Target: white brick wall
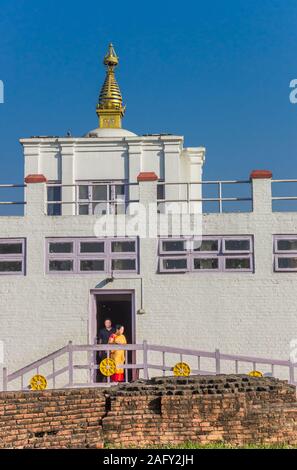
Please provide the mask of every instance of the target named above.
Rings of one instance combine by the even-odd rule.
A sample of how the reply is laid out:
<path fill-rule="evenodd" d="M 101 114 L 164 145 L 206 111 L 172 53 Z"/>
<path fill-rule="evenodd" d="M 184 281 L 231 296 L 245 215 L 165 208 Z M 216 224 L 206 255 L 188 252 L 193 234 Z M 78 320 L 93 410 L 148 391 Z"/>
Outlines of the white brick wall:
<path fill-rule="evenodd" d="M 270 180 L 253 180 L 254 211 L 250 213 L 203 214 L 203 233 L 211 235 L 244 234 L 254 235 L 255 249 L 255 273 L 231 273 L 157 274 L 157 241 L 153 239 L 142 239 L 140 243 L 141 271 L 139 276 L 143 281 L 145 315 L 137 315 L 136 320 L 137 341 L 147 340 L 151 343 L 196 348 L 202 350 L 213 350 L 217 348 L 226 353 L 288 359 L 290 340 L 297 337 L 297 273 L 273 273 L 273 234 L 297 234 L 297 213 L 271 213 Z M 0 217 L 0 238 L 23 237 L 27 239 L 27 276 L 0 276 L 0 323 L 1 327 L 0 338 L 5 344 L 6 363 L 10 372 L 63 346 L 70 340 L 76 343 L 85 343 L 89 341 L 90 291 L 107 277 L 95 274 L 79 275 L 45 275 L 45 237 L 94 236 L 95 216 L 77 216 L 49 217 L 44 214 L 45 184 L 28 184 L 27 193 L 27 215 L 23 217 Z M 118 279 L 104 287 L 110 289 L 134 289 L 136 299 L 136 312 L 140 307 L 140 283 L 138 279 Z M 142 202 L 148 204 L 155 194 L 155 183 L 142 182 L 140 192 Z"/>

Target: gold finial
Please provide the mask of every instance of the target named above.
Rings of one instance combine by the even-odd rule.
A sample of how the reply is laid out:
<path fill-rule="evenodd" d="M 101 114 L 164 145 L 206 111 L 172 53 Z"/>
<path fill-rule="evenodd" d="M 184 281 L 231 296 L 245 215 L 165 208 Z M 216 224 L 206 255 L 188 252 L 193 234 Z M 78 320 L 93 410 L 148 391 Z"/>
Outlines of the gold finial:
<path fill-rule="evenodd" d="M 112 44 L 110 44 L 107 54 L 105 55 L 103 63 L 107 68 L 106 73 L 106 77 L 99 96 L 99 101 L 97 105 L 96 111 L 99 118 L 99 128 L 121 128 L 121 121 L 125 111 L 125 108 L 122 104 L 122 96 L 114 74 L 114 70 L 119 61 Z"/>

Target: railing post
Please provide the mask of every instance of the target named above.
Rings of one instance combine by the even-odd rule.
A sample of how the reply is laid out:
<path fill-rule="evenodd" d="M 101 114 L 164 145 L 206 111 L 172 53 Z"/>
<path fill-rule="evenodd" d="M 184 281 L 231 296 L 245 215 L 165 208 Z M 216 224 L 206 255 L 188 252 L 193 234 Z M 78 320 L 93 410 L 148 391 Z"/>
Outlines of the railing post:
<path fill-rule="evenodd" d="M 270 214 L 272 211 L 272 204 L 271 183 L 272 173 L 268 170 L 255 170 L 251 172 L 250 178 L 252 186 L 253 210 L 253 212 L 256 212 L 260 214 Z"/>
<path fill-rule="evenodd" d="M 294 364 L 290 359 L 289 372 L 289 382 L 290 384 L 294 384 Z"/>
<path fill-rule="evenodd" d="M 223 212 L 222 199 L 222 182 L 220 181 L 218 182 L 219 196 L 219 213 L 222 213 Z"/>
<path fill-rule="evenodd" d="M 220 353 L 219 349 L 216 349 L 215 352 L 215 362 L 216 374 L 220 374 Z"/>
<path fill-rule="evenodd" d="M 25 192 L 25 200 L 26 204 L 25 209 L 25 215 L 31 217 L 36 217 L 44 216 L 47 212 L 47 203 L 46 205 L 47 197 L 47 180 L 45 176 L 41 174 L 35 174 L 26 176 L 25 181 L 26 185 Z"/>
<path fill-rule="evenodd" d="M 2 384 L 3 391 L 7 391 L 8 383 L 7 376 L 8 378 L 7 368 L 5 367 L 3 367 L 3 371 Z"/>
<path fill-rule="evenodd" d="M 148 368 L 148 347 L 147 342 L 145 339 L 143 342 L 143 355 L 144 373 L 144 379 L 148 380 L 149 379 Z"/>
<path fill-rule="evenodd" d="M 73 386 L 73 356 L 72 341 L 69 341 L 68 345 L 69 359 L 68 365 L 69 373 L 69 386 Z"/>

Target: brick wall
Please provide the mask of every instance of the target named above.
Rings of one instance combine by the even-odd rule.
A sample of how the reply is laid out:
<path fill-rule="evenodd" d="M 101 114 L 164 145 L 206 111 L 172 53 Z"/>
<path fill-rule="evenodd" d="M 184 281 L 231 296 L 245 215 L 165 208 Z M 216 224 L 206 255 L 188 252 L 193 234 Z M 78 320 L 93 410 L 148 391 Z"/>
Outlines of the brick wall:
<path fill-rule="evenodd" d="M 0 448 L 68 448 L 103 447 L 101 420 L 105 413 L 105 396 L 101 391 L 90 389 L 74 389 L 70 390 L 63 390 L 36 392 L 9 392 L 0 394 Z"/>
<path fill-rule="evenodd" d="M 0 394 L 0 448 L 102 448 L 106 443 L 123 446 L 168 443 L 180 443 L 191 441 L 203 443 L 223 441 L 233 444 L 260 443 L 282 443 L 297 444 L 297 405 L 295 388 L 277 379 L 227 375 L 213 377 L 167 378 L 155 378 L 148 381 L 140 380 L 128 385 L 123 385 L 112 390 L 84 389 L 62 390 L 38 392 L 9 392 Z"/>

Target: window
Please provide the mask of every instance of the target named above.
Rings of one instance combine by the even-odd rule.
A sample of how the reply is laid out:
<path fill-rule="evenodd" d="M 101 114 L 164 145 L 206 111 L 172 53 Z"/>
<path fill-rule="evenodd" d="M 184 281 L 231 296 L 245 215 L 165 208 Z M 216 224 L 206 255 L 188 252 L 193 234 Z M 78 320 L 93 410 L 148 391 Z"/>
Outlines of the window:
<path fill-rule="evenodd" d="M 165 200 L 165 186 L 164 181 L 160 181 L 158 185 L 157 183 L 157 212 L 161 214 L 164 213 L 165 213 L 165 205 L 166 207 Z"/>
<path fill-rule="evenodd" d="M 77 195 L 78 207 L 77 211 L 79 215 L 86 215 L 99 213 L 104 215 L 109 213 L 116 214 L 125 214 L 127 197 L 126 192 L 127 187 L 123 181 L 117 182 L 87 182 L 78 182 Z"/>
<path fill-rule="evenodd" d="M 138 269 L 138 248 L 136 239 L 102 239 L 75 238 L 71 239 L 46 239 L 47 267 L 47 273 L 63 273 L 76 274 L 95 273 L 130 272 L 137 273 Z"/>
<path fill-rule="evenodd" d="M 162 265 L 161 266 L 161 271 L 169 272 L 182 272 L 187 271 L 188 267 L 188 263 L 187 258 L 179 258 L 173 257 L 171 258 L 162 258 L 161 261 Z"/>
<path fill-rule="evenodd" d="M 25 275 L 25 239 L 0 239 L 0 275 Z"/>
<path fill-rule="evenodd" d="M 126 253 L 135 252 L 136 247 L 135 246 L 135 241 L 113 241 L 111 244 L 112 248 L 112 252 L 119 253 Z"/>
<path fill-rule="evenodd" d="M 221 271 L 230 272 L 253 272 L 253 240 L 252 236 L 205 236 L 199 239 L 194 237 L 179 239 L 160 239 L 159 244 L 159 272 L 217 272 Z"/>
<path fill-rule="evenodd" d="M 50 242 L 49 245 L 49 252 L 52 253 L 63 253 L 61 254 L 68 253 L 73 253 L 73 242 Z"/>
<path fill-rule="evenodd" d="M 279 235 L 274 237 L 274 270 L 278 272 L 284 271 L 291 272 L 297 271 L 297 235 Z"/>
<path fill-rule="evenodd" d="M 185 253 L 187 250 L 188 240 L 162 240 L 161 243 L 161 253 L 164 254 L 168 254 L 172 253 L 174 254 L 181 253 Z"/>
<path fill-rule="evenodd" d="M 56 204 L 50 202 L 53 201 L 57 201 L 57 202 L 62 200 L 61 186 L 50 186 L 50 184 L 47 188 L 47 198 L 48 202 L 47 207 L 47 214 L 51 216 L 57 216 L 61 215 L 62 211 L 61 210 L 62 205 L 58 203 Z"/>

